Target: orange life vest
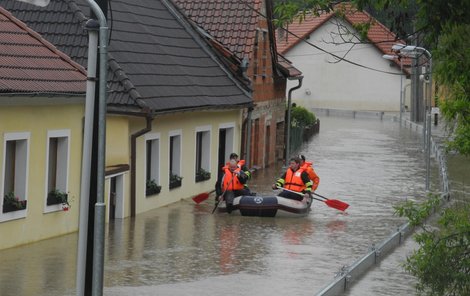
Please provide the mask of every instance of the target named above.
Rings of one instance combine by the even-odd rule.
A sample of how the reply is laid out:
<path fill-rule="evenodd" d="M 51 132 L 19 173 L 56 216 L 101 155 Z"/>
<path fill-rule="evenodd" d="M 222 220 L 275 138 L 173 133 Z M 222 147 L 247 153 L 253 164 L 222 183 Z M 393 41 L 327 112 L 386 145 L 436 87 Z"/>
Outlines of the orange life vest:
<path fill-rule="evenodd" d="M 235 169 L 232 173 L 228 167 L 224 167 L 224 175 L 223 179 L 222 190 L 227 191 L 240 190 L 244 189 L 244 184 L 241 183 L 238 178 L 237 174 L 240 170 L 239 166 L 236 170 Z"/>
<path fill-rule="evenodd" d="M 306 187 L 300 175 L 304 172 L 303 168 L 299 168 L 298 170 L 294 172 L 289 168 L 286 172 L 284 188 L 298 192 L 301 192 L 306 189 Z"/>
<path fill-rule="evenodd" d="M 312 167 L 312 163 L 310 162 L 305 162 L 302 166 L 301 168 L 308 174 L 309 178 L 313 183 L 312 189 L 315 190 L 316 190 L 319 184 L 319 178 L 317 174 L 315 172 Z"/>

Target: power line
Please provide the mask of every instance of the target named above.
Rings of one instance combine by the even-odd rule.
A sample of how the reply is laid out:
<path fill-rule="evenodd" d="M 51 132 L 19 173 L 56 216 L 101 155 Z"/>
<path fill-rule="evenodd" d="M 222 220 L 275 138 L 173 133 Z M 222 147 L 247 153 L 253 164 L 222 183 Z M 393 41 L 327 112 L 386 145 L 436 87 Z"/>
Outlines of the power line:
<path fill-rule="evenodd" d="M 324 49 L 312 43 L 305 39 L 286 29 L 282 28 L 281 29 L 290 34 L 301 41 L 302 41 L 316 49 L 333 57 L 339 60 L 339 61 L 343 61 L 353 65 L 356 66 L 373 71 L 392 75 L 402 75 L 402 73 L 396 73 L 380 70 L 367 66 L 357 63 L 339 56 Z M 269 19 L 268 18 L 245 1 L 243 0 L 236 0 L 238 1 L 246 6 L 260 16 L 264 17 L 267 21 Z"/>

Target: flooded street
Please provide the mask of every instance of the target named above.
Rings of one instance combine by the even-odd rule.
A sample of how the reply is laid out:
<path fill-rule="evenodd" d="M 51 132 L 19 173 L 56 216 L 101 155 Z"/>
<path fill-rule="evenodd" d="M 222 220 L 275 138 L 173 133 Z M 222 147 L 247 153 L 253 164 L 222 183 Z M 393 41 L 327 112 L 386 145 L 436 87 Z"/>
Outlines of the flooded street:
<path fill-rule="evenodd" d="M 314 200 L 312 212 L 305 218 L 262 218 L 212 213 L 213 197 L 197 206 L 191 199 L 139 215 L 135 219 L 114 220 L 107 226 L 105 264 L 105 295 L 259 295 L 313 295 L 331 281 L 342 266 L 349 265 L 366 253 L 373 244 L 378 244 L 406 220 L 395 216 L 393 206 L 405 199 L 422 199 L 424 195 L 425 166 L 420 133 L 400 128 L 397 122 L 335 117 L 320 117 L 321 123 L 320 132 L 301 148 L 301 153 L 314 163 L 314 167 L 320 178 L 319 194 L 349 203 L 350 207 L 345 214 Z M 2 296 L 17 295 L 75 295 L 75 280 L 77 233 L 65 236 L 0 252 L 0 291 Z M 381 264 L 382 273 L 371 273 L 368 281 L 357 284 L 348 295 L 414 295 L 413 278 L 396 268 L 398 262 L 403 261 L 406 254 L 402 252 L 395 259 Z M 281 165 L 255 172 L 249 187 L 259 195 L 272 194 L 271 185 L 281 172 Z M 413 249 L 412 238 L 408 238 L 405 249 Z M 435 172 L 432 183 L 439 181 Z"/>

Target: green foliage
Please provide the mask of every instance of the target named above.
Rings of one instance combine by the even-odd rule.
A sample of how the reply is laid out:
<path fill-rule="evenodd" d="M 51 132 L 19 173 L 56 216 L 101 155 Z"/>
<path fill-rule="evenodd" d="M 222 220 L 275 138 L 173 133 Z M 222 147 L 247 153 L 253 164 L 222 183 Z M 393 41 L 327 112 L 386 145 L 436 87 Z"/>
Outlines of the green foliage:
<path fill-rule="evenodd" d="M 207 171 L 202 168 L 201 168 L 196 172 L 196 176 L 195 178 L 196 182 L 198 182 L 208 180 L 211 178 L 211 173 Z"/>
<path fill-rule="evenodd" d="M 443 94 L 445 99 L 441 104 L 442 112 L 447 122 L 449 122 L 453 132 L 453 138 L 448 144 L 449 149 L 455 150 L 464 155 L 470 156 L 470 39 L 462 37 L 465 36 L 470 36 L 470 24 L 448 24 L 443 30 L 437 47 L 434 53 L 436 61 L 434 69 L 438 80 L 444 89 Z"/>
<path fill-rule="evenodd" d="M 146 196 L 151 195 L 157 194 L 160 193 L 161 189 L 161 186 L 158 185 L 154 179 L 151 179 L 146 181 Z"/>
<path fill-rule="evenodd" d="M 10 211 L 13 210 L 21 210 L 26 208 L 26 202 L 25 200 L 21 200 L 19 197 L 15 196 L 15 194 L 14 192 L 10 192 L 4 196 L 3 204 L 4 212 Z M 4 210 L 7 209 L 7 208 L 12 210 Z"/>
<path fill-rule="evenodd" d="M 68 206 L 68 194 L 57 189 L 53 189 L 48 193 L 47 200 L 47 205 L 62 204 L 67 204 Z"/>
<path fill-rule="evenodd" d="M 327 12 L 331 11 L 332 5 L 330 0 L 274 0 L 274 20 L 273 22 L 276 27 L 281 27 L 286 28 L 296 17 L 301 23 L 309 12 L 315 15 L 319 15 L 319 13 L 323 11 Z"/>
<path fill-rule="evenodd" d="M 413 253 L 407 260 L 405 264 L 405 269 L 418 278 L 417 292 L 421 295 L 470 295 L 470 204 L 460 205 L 442 210 L 436 224 L 432 227 L 424 224 L 427 215 L 432 213 L 433 209 L 440 203 L 438 197 L 431 197 L 428 201 L 420 205 L 418 205 L 412 202 L 408 202 L 397 208 L 397 213 L 401 216 L 409 217 L 411 225 L 422 226 L 422 230 L 415 237 L 416 242 L 419 244 L 420 248 Z"/>
<path fill-rule="evenodd" d="M 424 203 L 418 206 L 415 202 L 409 200 L 405 202 L 401 205 L 395 208 L 396 214 L 401 217 L 407 217 L 409 220 L 411 226 L 417 226 L 423 224 L 425 220 L 426 220 L 439 204 L 440 201 L 438 197 L 431 197 Z"/>
<path fill-rule="evenodd" d="M 300 126 L 303 127 L 312 125 L 316 122 L 316 118 L 314 114 L 308 111 L 308 110 L 301 106 L 293 106 L 291 109 L 291 120 L 292 126 L 296 127 Z"/>
<path fill-rule="evenodd" d="M 363 22 L 365 23 L 361 23 L 353 24 L 353 28 L 357 31 L 362 42 L 363 41 L 367 41 L 367 35 L 370 28 L 373 23 L 369 22 Z"/>

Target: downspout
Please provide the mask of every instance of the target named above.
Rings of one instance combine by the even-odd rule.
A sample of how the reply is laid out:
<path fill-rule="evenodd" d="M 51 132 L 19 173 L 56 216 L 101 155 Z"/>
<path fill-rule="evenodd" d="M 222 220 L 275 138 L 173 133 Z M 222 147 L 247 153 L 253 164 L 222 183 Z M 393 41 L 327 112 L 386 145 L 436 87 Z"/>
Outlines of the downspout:
<path fill-rule="evenodd" d="M 289 89 L 288 94 L 288 102 L 287 123 L 286 121 L 287 127 L 287 132 L 286 138 L 287 136 L 286 143 L 286 153 L 285 157 L 286 165 L 287 167 L 289 165 L 290 151 L 290 139 L 291 119 L 291 96 L 293 91 L 299 89 L 302 85 L 303 76 L 297 76 L 299 77 L 289 78 L 289 80 L 293 80 L 295 79 L 299 81 L 298 85 Z"/>
<path fill-rule="evenodd" d="M 136 149 L 137 151 L 136 144 L 137 138 L 143 135 L 152 130 L 152 125 L 153 117 L 149 114 L 146 118 L 146 127 L 142 129 L 131 135 L 131 168 L 130 166 L 131 174 L 130 194 L 131 208 L 131 217 L 135 217 L 136 213 Z"/>
<path fill-rule="evenodd" d="M 251 125 L 252 112 L 254 109 L 254 104 L 253 104 L 247 108 L 247 127 L 246 144 L 245 149 L 246 153 L 245 157 L 245 161 L 248 166 L 250 166 L 251 150 L 251 135 L 252 123 Z M 251 86 L 251 81 L 247 74 L 248 67 L 249 65 L 249 61 L 247 57 L 246 58 L 245 56 L 241 62 L 240 67 L 242 78 L 246 80 Z"/>
<path fill-rule="evenodd" d="M 245 152 L 246 150 L 246 155 L 245 160 L 247 165 L 250 167 L 251 147 L 251 137 L 252 123 L 251 121 L 253 109 L 254 109 L 253 106 L 249 106 L 247 112 L 248 110 L 247 117 L 247 128 L 246 143 Z"/>
<path fill-rule="evenodd" d="M 77 253 L 76 296 L 83 296 L 85 289 L 85 282 L 87 250 L 87 237 L 88 231 L 90 182 L 93 129 L 93 117 L 95 101 L 96 73 L 98 38 L 98 31 L 99 25 L 96 20 L 87 20 L 86 27 L 89 37 L 88 56 L 85 111 L 83 134 L 83 147 L 81 173 L 80 198 L 79 209 L 79 229 Z"/>
<path fill-rule="evenodd" d="M 107 48 L 108 40 L 108 29 L 105 15 L 98 4 L 92 0 L 87 0 L 87 2 L 93 12 L 98 19 L 100 25 L 99 30 L 99 54 L 100 58 L 99 65 L 99 84 L 98 129 L 97 175 L 97 183 L 96 202 L 95 206 L 93 248 L 92 295 L 97 296 L 103 294 L 104 258 L 105 219 L 106 210 L 104 200 L 105 157 L 106 125 L 106 114 L 107 94 L 106 90 L 107 78 L 107 60 L 108 52 Z M 85 270 L 77 270 L 82 275 L 77 275 L 77 278 L 82 276 Z M 77 291 L 78 296 L 81 291 L 81 286 Z M 77 248 L 84 248 L 80 244 Z M 77 286 L 82 283 L 77 282 Z"/>

